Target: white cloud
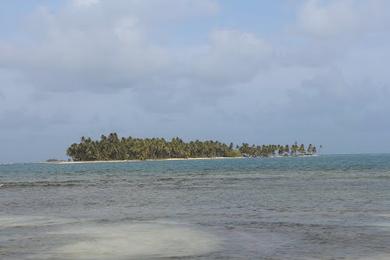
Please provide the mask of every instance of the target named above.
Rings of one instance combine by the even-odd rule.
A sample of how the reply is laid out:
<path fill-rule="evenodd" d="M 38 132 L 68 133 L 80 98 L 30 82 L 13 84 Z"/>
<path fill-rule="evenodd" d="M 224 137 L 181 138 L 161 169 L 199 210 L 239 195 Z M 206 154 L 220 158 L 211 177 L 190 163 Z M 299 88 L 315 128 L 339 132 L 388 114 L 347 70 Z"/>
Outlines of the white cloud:
<path fill-rule="evenodd" d="M 306 0 L 298 12 L 298 27 L 304 32 L 316 37 L 342 37 L 354 35 L 359 35 L 369 33 L 374 33 L 379 30 L 388 29 L 390 21 L 386 11 L 390 9 L 390 2 L 383 0 L 372 0 L 368 1 L 350 0 L 345 0 L 341 1 L 337 0 L 331 0 L 327 1 L 319 0 Z"/>
<path fill-rule="evenodd" d="M 73 0 L 73 4 L 78 7 L 88 7 L 92 5 L 98 4 L 100 0 Z"/>
<path fill-rule="evenodd" d="M 30 83 L 37 88 L 54 91 L 84 90 L 97 91 L 113 91 L 126 88 L 153 90 L 164 88 L 188 87 L 199 85 L 204 88 L 230 85 L 251 80 L 261 68 L 265 66 L 271 53 L 271 47 L 253 34 L 232 30 L 214 30 L 208 41 L 194 46 L 172 49 L 159 43 L 152 34 L 157 28 L 162 34 L 165 30 L 165 25 L 155 25 L 152 31 L 148 29 L 149 16 L 153 14 L 143 11 L 136 15 L 131 8 L 142 10 L 145 3 L 141 1 L 121 1 L 102 1 L 96 4 L 102 9 L 85 10 L 81 13 L 71 8 L 66 8 L 56 13 L 43 9 L 36 13 L 33 21 L 41 25 L 33 29 L 34 36 L 41 36 L 29 45 L 17 45 L 0 48 L 0 66 L 17 71 Z M 171 1 L 169 5 L 178 4 L 179 10 L 170 10 L 170 15 L 203 11 L 205 14 L 215 9 L 216 3 L 210 0 L 194 1 Z M 161 1 L 155 0 L 147 7 L 154 9 L 162 5 Z M 124 7 L 118 13 L 118 6 Z"/>
<path fill-rule="evenodd" d="M 221 84 L 228 85 L 250 81 L 254 78 L 262 67 L 266 67 L 269 64 L 272 53 L 272 47 L 263 40 L 258 38 L 254 34 L 237 31 L 227 30 L 221 30 L 212 32 L 210 42 L 204 50 L 200 52 L 198 56 L 191 61 L 194 65 L 192 69 L 195 79 L 198 78 L 205 82 L 209 82 L 213 84 Z"/>

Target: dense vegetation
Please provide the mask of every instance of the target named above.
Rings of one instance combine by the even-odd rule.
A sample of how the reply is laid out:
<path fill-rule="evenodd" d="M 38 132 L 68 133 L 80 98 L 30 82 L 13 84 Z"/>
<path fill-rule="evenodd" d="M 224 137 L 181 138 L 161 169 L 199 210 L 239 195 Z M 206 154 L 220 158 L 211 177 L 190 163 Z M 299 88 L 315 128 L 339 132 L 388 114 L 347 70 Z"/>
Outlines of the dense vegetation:
<path fill-rule="evenodd" d="M 136 159 L 140 160 L 151 159 L 180 158 L 229 157 L 264 157 L 278 155 L 284 156 L 311 155 L 316 153 L 316 147 L 310 144 L 307 149 L 303 145 L 294 144 L 290 147 L 289 145 L 251 145 L 244 143 L 240 146 L 234 147 L 233 142 L 228 145 L 217 141 L 195 141 L 185 142 L 177 137 L 168 141 L 163 138 L 134 138 L 130 137 L 126 138 L 119 138 L 116 133 L 112 133 L 107 136 L 102 135 L 100 140 L 93 140 L 90 138 L 81 137 L 81 142 L 72 144 L 67 150 L 67 155 L 75 161 L 115 160 L 131 160 Z"/>

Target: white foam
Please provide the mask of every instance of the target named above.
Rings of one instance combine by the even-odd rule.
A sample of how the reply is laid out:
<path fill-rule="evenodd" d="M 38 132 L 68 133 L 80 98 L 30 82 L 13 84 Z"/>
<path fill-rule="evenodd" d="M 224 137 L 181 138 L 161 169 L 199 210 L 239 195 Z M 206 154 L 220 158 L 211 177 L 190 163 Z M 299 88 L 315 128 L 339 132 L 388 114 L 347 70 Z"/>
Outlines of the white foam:
<path fill-rule="evenodd" d="M 219 244 L 216 237 L 203 231 L 200 231 L 188 226 L 177 224 L 130 224 L 91 226 L 77 227 L 65 230 L 59 233 L 73 237 L 81 237 L 70 244 L 57 248 L 52 252 L 56 255 L 72 259 L 136 259 L 146 257 L 180 257 L 207 254 L 217 249 Z"/>

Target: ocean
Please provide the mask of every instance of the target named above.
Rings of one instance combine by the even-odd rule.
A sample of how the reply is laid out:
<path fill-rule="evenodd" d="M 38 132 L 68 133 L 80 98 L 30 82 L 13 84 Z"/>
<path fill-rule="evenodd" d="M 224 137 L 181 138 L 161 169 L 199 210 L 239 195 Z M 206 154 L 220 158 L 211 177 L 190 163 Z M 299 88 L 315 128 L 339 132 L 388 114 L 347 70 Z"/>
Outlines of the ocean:
<path fill-rule="evenodd" d="M 322 155 L 313 157 L 164 161 L 82 164 L 53 164 L 35 163 L 0 165 L 0 259 L 225 259 L 390 259 L 390 155 Z"/>

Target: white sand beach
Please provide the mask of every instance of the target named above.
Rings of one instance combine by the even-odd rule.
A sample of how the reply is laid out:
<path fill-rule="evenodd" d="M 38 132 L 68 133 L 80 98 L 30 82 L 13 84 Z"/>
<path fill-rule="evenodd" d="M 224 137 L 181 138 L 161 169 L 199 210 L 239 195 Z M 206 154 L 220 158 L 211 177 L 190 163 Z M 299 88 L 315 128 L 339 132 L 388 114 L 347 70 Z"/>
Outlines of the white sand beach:
<path fill-rule="evenodd" d="M 154 161 L 178 161 L 199 160 L 211 160 L 232 159 L 240 159 L 245 157 L 203 157 L 201 158 L 176 158 L 156 159 L 136 160 L 106 160 L 86 161 L 54 161 L 44 162 L 42 163 L 53 164 L 86 164 L 105 163 L 128 163 L 133 162 Z"/>

